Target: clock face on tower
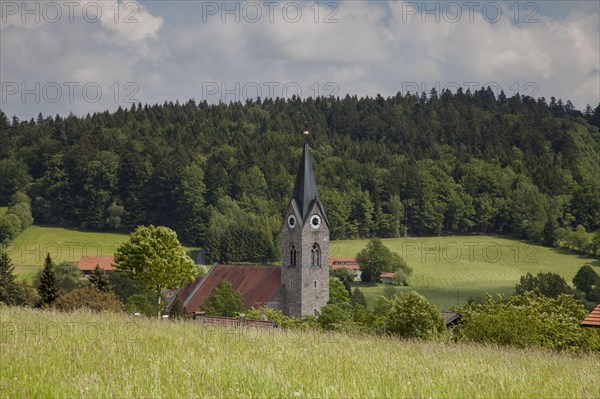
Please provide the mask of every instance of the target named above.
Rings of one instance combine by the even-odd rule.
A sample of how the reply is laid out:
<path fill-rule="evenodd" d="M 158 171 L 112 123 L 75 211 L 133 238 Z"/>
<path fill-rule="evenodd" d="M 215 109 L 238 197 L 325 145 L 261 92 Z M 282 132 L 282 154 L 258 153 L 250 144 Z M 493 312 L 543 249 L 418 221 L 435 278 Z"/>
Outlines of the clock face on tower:
<path fill-rule="evenodd" d="M 310 218 L 310 224 L 313 229 L 317 229 L 320 228 L 321 224 L 321 218 L 319 215 L 313 214 Z"/>
<path fill-rule="evenodd" d="M 296 217 L 293 215 L 289 215 L 288 218 L 288 226 L 291 230 L 292 229 L 296 226 Z"/>

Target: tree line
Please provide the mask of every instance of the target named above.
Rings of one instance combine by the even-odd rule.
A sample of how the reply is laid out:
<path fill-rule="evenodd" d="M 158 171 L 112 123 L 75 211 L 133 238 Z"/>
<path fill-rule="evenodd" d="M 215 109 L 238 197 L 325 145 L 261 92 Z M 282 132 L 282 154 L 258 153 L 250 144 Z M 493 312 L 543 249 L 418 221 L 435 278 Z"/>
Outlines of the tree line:
<path fill-rule="evenodd" d="M 134 104 L 129 108 L 83 116 L 40 116 L 29 121 L 11 120 L 0 110 L 0 169 L 2 180 L 0 206 L 9 205 L 16 192 L 31 197 L 31 210 L 37 223 L 101 230 L 131 231 L 141 223 L 173 227 L 183 241 L 205 247 L 213 258 L 234 261 L 277 260 L 278 234 L 282 214 L 289 200 L 302 147 L 302 130 L 311 130 L 312 151 L 321 197 L 332 226 L 332 239 L 475 233 L 515 234 L 538 242 L 561 243 L 578 228 L 588 233 L 600 229 L 600 105 L 581 112 L 559 100 L 516 95 L 509 98 L 488 88 L 473 92 L 461 90 L 377 97 L 333 97 L 250 100 L 244 103 L 214 104 L 192 101 L 150 105 Z M 585 242 L 588 253 L 600 253 L 600 239 L 595 235 Z"/>

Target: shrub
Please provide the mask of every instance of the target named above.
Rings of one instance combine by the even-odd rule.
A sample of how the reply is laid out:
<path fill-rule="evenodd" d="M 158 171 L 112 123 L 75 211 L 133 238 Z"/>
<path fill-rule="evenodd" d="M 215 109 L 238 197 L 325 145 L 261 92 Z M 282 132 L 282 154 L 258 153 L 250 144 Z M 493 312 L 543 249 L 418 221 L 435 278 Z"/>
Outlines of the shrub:
<path fill-rule="evenodd" d="M 489 295 L 485 304 L 469 304 L 456 310 L 461 316 L 461 323 L 458 329 L 460 338 L 469 341 L 522 347 L 533 346 L 539 346 L 557 350 L 578 350 L 582 349 L 600 351 L 600 331 L 581 328 L 579 323 L 586 317 L 587 312 L 581 303 L 570 295 L 561 295 L 557 298 L 549 298 L 541 294 L 529 291 L 522 295 L 513 296 L 506 304 L 503 297 L 499 296 L 497 301 Z"/>
<path fill-rule="evenodd" d="M 358 305 L 362 305 L 365 309 L 367 306 L 367 301 L 365 295 L 358 287 L 354 288 L 354 289 L 350 298 L 350 303 L 354 306 Z"/>
<path fill-rule="evenodd" d="M 61 296 L 51 305 L 52 308 L 63 311 L 72 311 L 78 309 L 89 309 L 96 312 L 106 311 L 113 312 L 121 312 L 125 309 L 123 305 L 118 299 L 114 293 L 109 293 L 103 292 L 92 286 L 79 288 Z"/>
<path fill-rule="evenodd" d="M 389 334 L 399 336 L 405 338 L 430 339 L 440 336 L 445 330 L 444 322 L 439 310 L 421 295 L 414 291 L 409 291 L 402 293 L 390 301 L 391 305 L 386 315 L 384 326 L 384 331 Z"/>

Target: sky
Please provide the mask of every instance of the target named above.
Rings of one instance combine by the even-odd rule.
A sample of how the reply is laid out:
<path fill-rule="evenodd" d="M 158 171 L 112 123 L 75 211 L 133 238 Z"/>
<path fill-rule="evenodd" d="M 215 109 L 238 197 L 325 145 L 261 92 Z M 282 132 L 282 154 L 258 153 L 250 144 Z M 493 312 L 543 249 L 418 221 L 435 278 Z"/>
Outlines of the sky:
<path fill-rule="evenodd" d="M 250 98 L 332 95 L 382 96 L 446 89 L 491 87 L 498 94 L 502 89 L 508 97 L 518 93 L 533 96 L 569 100 L 582 111 L 588 103 L 595 107 L 600 101 L 600 1 L 452 1 L 448 2 L 422 1 L 128 1 L 99 0 L 59 1 L 0 1 L 0 109 L 10 117 L 28 119 L 39 115 L 80 115 L 131 106 L 132 103 L 154 104 L 169 101 L 243 102 Z"/>

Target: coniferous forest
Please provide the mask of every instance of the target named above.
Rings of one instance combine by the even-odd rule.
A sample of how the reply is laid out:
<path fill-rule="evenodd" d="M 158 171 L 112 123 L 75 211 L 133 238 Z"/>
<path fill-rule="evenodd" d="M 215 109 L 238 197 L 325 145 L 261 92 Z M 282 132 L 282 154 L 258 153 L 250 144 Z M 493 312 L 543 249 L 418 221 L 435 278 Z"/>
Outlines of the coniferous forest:
<path fill-rule="evenodd" d="M 131 108 L 79 117 L 40 116 L 24 122 L 0 112 L 0 206 L 16 205 L 28 196 L 35 223 L 90 229 L 131 231 L 139 224 L 165 225 L 176 230 L 181 240 L 204 247 L 213 258 L 225 261 L 257 261 L 278 259 L 278 234 L 281 218 L 291 194 L 303 142 L 302 131 L 309 130 L 320 194 L 332 227 L 332 239 L 370 237 L 480 233 L 509 234 L 552 245 L 573 238 L 572 248 L 590 253 L 600 253 L 600 236 L 588 233 L 600 230 L 600 105 L 580 112 L 567 102 L 519 96 L 494 95 L 490 88 L 472 92 L 467 91 L 397 95 L 393 97 L 281 99 L 210 105 L 205 102 L 167 103 L 160 105 L 133 104 Z"/>

